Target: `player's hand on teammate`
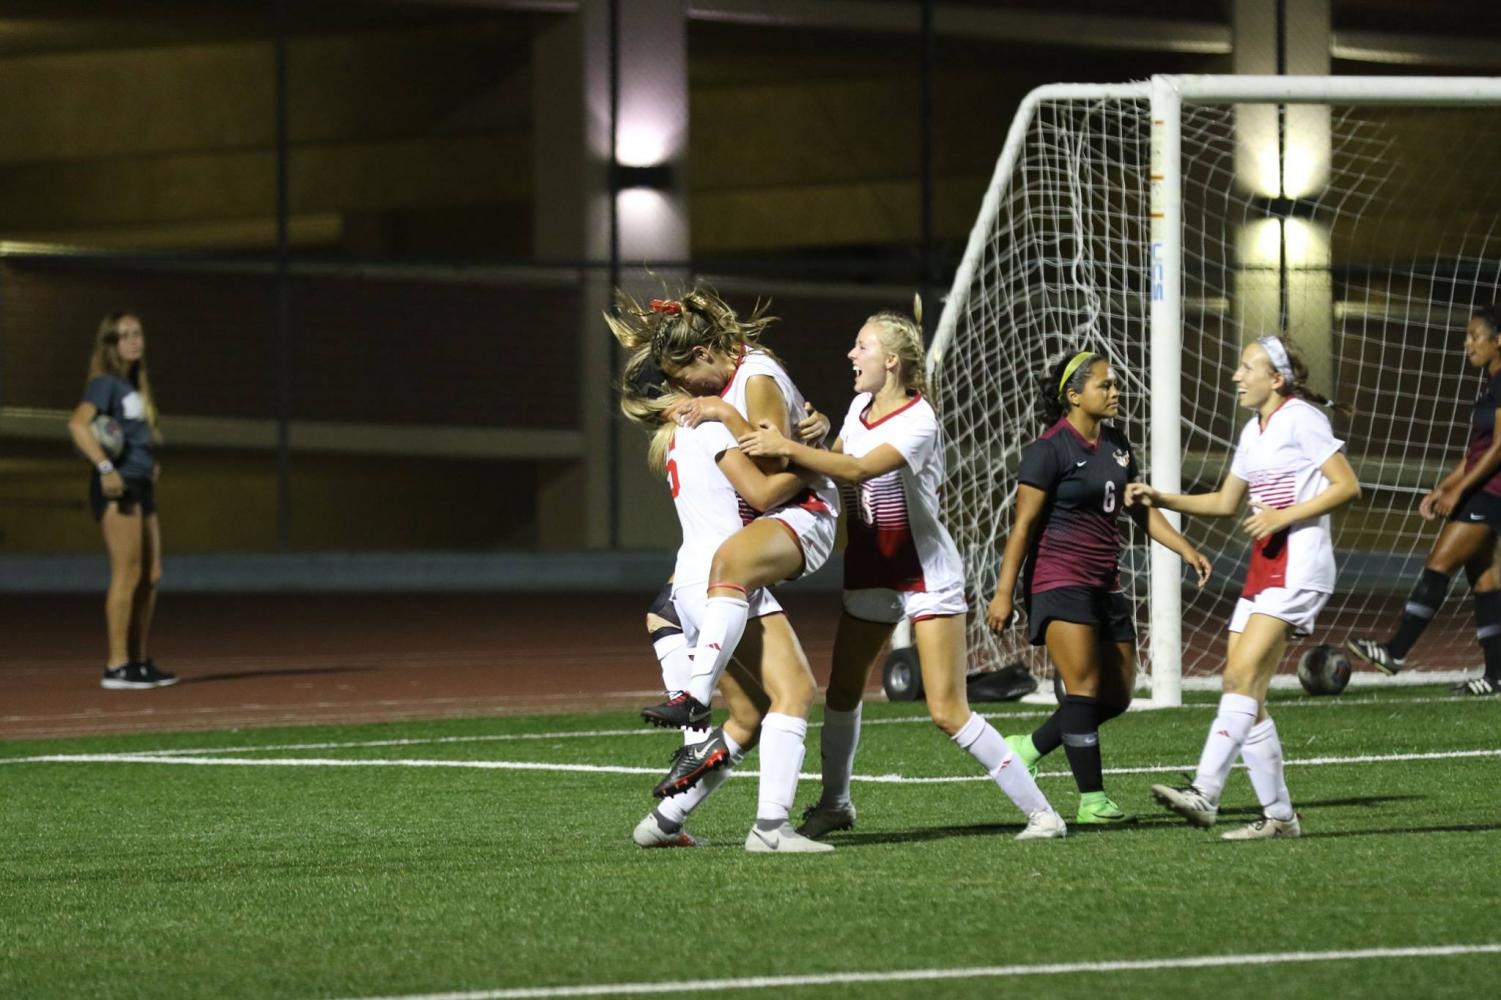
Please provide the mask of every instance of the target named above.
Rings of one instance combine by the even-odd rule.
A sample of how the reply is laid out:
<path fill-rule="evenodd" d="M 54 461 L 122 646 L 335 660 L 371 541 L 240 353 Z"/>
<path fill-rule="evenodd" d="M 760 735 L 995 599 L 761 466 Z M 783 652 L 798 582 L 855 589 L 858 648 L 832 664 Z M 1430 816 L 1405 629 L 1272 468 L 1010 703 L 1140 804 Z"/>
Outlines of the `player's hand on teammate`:
<path fill-rule="evenodd" d="M 788 441 L 773 424 L 762 419 L 758 424 L 758 429 L 742 436 L 738 440 L 739 447 L 745 455 L 755 457 L 786 457 L 788 453 Z"/>
<path fill-rule="evenodd" d="M 1260 540 L 1289 526 L 1293 520 L 1282 510 L 1251 503 L 1252 514 L 1242 521 L 1241 528 L 1254 540 Z"/>
<path fill-rule="evenodd" d="M 1146 508 L 1151 508 L 1158 505 L 1160 494 L 1147 483 L 1137 482 L 1130 482 L 1126 484 L 1125 491 L 1123 495 L 1124 505 L 1128 507 L 1139 505 Z"/>
<path fill-rule="evenodd" d="M 799 421 L 797 428 L 797 435 L 800 442 L 815 447 L 821 447 L 826 439 L 831 423 L 825 415 L 815 409 L 811 403 L 805 401 L 804 410 L 807 415 Z"/>
<path fill-rule="evenodd" d="M 695 427 L 706 421 L 723 421 L 736 412 L 730 404 L 718 396 L 697 396 L 679 403 L 669 411 L 669 417 L 679 425 L 685 427 Z"/>

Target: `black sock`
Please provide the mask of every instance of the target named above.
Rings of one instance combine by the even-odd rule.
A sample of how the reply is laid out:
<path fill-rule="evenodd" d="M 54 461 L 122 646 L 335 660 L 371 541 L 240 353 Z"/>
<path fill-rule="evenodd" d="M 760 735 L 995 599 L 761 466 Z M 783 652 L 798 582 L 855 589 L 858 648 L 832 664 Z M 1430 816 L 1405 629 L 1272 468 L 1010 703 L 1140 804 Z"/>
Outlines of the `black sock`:
<path fill-rule="evenodd" d="M 1097 725 L 1102 725 L 1124 713 L 1131 703 L 1129 698 L 1125 700 L 1107 703 L 1103 702 L 1097 703 Z"/>
<path fill-rule="evenodd" d="M 1060 718 L 1063 708 L 1061 703 L 1059 708 L 1031 733 L 1031 740 L 1040 758 L 1059 748 L 1063 741 Z"/>
<path fill-rule="evenodd" d="M 1477 638 L 1484 655 L 1485 676 L 1494 680 L 1501 677 L 1501 591 L 1473 593 Z"/>
<path fill-rule="evenodd" d="M 1058 713 L 1062 734 L 1062 743 L 1080 793 L 1103 791 L 1102 766 L 1098 733 L 1098 701 L 1094 698 L 1070 695 L 1065 698 Z"/>
<path fill-rule="evenodd" d="M 1408 599 L 1396 633 L 1385 645 L 1394 658 L 1404 659 L 1445 600 L 1450 582 L 1449 576 L 1434 570 L 1425 568 Z"/>

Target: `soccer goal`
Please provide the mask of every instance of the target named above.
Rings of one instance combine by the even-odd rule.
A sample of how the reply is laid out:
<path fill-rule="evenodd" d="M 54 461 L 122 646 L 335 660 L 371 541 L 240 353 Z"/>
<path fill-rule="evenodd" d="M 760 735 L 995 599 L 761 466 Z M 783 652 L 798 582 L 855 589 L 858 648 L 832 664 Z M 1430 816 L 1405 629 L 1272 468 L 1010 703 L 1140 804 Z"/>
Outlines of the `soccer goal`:
<path fill-rule="evenodd" d="M 1052 85 L 1030 93 L 1012 123 L 929 351 L 929 373 L 949 448 L 944 511 L 966 561 L 972 605 L 982 610 L 991 595 L 1011 518 L 1019 450 L 1042 430 L 1034 409 L 1034 375 L 1060 355 L 1087 347 L 1111 356 L 1122 384 L 1125 429 L 1152 484 L 1168 492 L 1211 490 L 1224 478 L 1241 424 L 1229 380 L 1243 343 L 1267 332 L 1293 337 L 1310 360 L 1312 386 L 1356 408 L 1353 419 L 1333 418 L 1363 487 L 1363 499 L 1333 516 L 1340 582 L 1314 637 L 1291 648 L 1285 673 L 1309 644 L 1388 636 L 1440 528 L 1417 515 L 1418 500 L 1463 456 L 1480 374 L 1466 363 L 1461 337 L 1472 307 L 1501 299 L 1501 82 L 1487 78 L 1178 76 L 1118 85 Z M 1182 687 L 1213 683 L 1223 660 L 1225 624 L 1239 592 L 1249 548 L 1236 519 L 1191 519 L 1179 527 L 1214 561 L 1215 579 L 1201 592 L 1192 586 L 1178 557 L 1133 531 L 1122 557 L 1123 586 L 1138 606 L 1140 655 L 1157 704 L 1178 704 Z M 1397 681 L 1456 679 L 1481 663 L 1463 572 Z M 972 670 L 1022 661 L 1042 675 L 1046 659 L 1014 631 L 997 642 L 974 614 L 970 629 Z"/>

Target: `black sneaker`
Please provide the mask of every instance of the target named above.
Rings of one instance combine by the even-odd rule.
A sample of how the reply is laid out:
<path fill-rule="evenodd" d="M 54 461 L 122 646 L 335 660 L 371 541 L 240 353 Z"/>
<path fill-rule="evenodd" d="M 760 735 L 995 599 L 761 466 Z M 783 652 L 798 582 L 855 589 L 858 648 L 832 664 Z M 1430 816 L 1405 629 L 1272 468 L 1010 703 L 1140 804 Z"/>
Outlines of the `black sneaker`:
<path fill-rule="evenodd" d="M 1501 682 L 1483 675 L 1464 682 L 1454 689 L 1454 693 L 1462 696 L 1485 697 L 1501 694 Z"/>
<path fill-rule="evenodd" d="M 152 659 L 148 658 L 138 664 L 144 678 L 152 682 L 154 687 L 162 687 L 171 686 L 179 682 L 176 674 L 159 670 Z"/>
<path fill-rule="evenodd" d="M 730 760 L 730 755 L 721 729 L 716 728 L 707 739 L 699 743 L 683 745 L 674 752 L 672 766 L 668 773 L 653 789 L 653 795 L 660 799 L 686 791 L 696 784 L 707 774 L 726 765 Z"/>
<path fill-rule="evenodd" d="M 695 729 L 708 729 L 711 719 L 711 708 L 700 703 L 691 695 L 685 691 L 680 691 L 661 704 L 646 707 L 641 710 L 641 718 L 649 724 L 664 728 Z"/>
<path fill-rule="evenodd" d="M 101 684 L 102 688 L 116 690 L 142 690 L 154 688 L 158 685 L 146 676 L 143 665 L 135 662 L 129 662 L 121 666 L 104 670 Z"/>

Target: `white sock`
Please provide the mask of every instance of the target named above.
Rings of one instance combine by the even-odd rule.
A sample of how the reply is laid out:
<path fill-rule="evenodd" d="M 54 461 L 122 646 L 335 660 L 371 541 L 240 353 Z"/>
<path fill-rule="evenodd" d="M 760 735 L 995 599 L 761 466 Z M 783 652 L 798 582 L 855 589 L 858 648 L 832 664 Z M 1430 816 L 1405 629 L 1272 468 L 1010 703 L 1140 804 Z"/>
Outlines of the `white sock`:
<path fill-rule="evenodd" d="M 850 777 L 859 740 L 863 705 L 858 703 L 852 711 L 841 711 L 825 707 L 820 741 L 822 761 L 822 792 L 820 804 L 831 807 L 848 805 L 850 801 Z"/>
<path fill-rule="evenodd" d="M 1251 728 L 1240 752 L 1247 766 L 1251 782 L 1266 816 L 1283 821 L 1291 820 L 1295 815 L 1285 781 L 1282 749 L 1274 721 L 1269 718 Z"/>
<path fill-rule="evenodd" d="M 653 641 L 653 647 L 660 665 L 664 690 L 669 693 L 680 692 L 687 687 L 691 673 L 691 651 L 686 636 L 680 632 Z"/>
<path fill-rule="evenodd" d="M 955 743 L 974 757 L 1012 802 L 1027 816 L 1040 811 L 1048 811 L 1052 808 L 1023 761 L 1008 747 L 1000 733 L 983 717 L 974 712 L 961 729 L 952 738 Z"/>
<path fill-rule="evenodd" d="M 748 602 L 742 597 L 715 596 L 708 599 L 703 613 L 697 646 L 693 654 L 690 682 L 686 689 L 701 704 L 710 704 L 715 687 L 741 638 L 748 618 Z"/>
<path fill-rule="evenodd" d="M 1193 784 L 1210 800 L 1217 804 L 1231 768 L 1259 714 L 1259 706 L 1256 699 L 1239 694 L 1224 694 L 1220 700 L 1217 714 L 1211 725 L 1201 756 Z"/>
<path fill-rule="evenodd" d="M 795 797 L 796 789 L 805 752 L 806 720 L 781 713 L 772 712 L 763 717 L 760 746 L 761 762 L 757 816 L 758 823 L 779 823 L 788 819 Z"/>
<path fill-rule="evenodd" d="M 726 765 L 705 775 L 698 783 L 686 791 L 663 799 L 656 809 L 657 813 L 663 818 L 679 826 L 683 825 L 691 814 L 721 785 L 731 776 L 734 764 Z"/>

